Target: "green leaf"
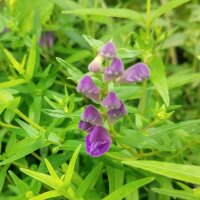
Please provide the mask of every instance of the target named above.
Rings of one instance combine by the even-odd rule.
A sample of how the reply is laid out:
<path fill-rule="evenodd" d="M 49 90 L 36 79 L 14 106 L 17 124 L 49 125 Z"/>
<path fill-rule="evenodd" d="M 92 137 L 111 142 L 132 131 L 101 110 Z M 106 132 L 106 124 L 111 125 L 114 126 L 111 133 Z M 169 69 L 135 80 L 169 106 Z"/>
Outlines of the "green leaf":
<path fill-rule="evenodd" d="M 21 171 L 27 175 L 32 177 L 38 180 L 51 187 L 52 188 L 56 189 L 57 187 L 57 186 L 54 179 L 52 179 L 52 177 L 48 175 L 38 172 L 23 168 L 20 168 L 20 172 Z"/>
<path fill-rule="evenodd" d="M 45 163 L 52 178 L 56 183 L 57 185 L 61 185 L 62 183 L 58 176 L 57 175 L 50 162 L 46 159 L 45 158 Z"/>
<path fill-rule="evenodd" d="M 169 106 L 169 100 L 168 87 L 165 72 L 165 68 L 161 59 L 157 57 L 155 57 L 149 64 L 151 71 L 151 75 L 150 77 L 152 82 L 161 96 L 166 105 Z"/>
<path fill-rule="evenodd" d="M 9 171 L 9 174 L 17 187 L 19 189 L 20 193 L 24 194 L 29 190 L 30 190 L 29 186 L 22 180 L 11 171 Z"/>
<path fill-rule="evenodd" d="M 55 197 L 61 196 L 61 193 L 60 192 L 55 190 L 50 190 L 52 191 L 44 192 L 44 193 L 34 197 L 33 197 L 28 200 L 43 200 Z"/>
<path fill-rule="evenodd" d="M 110 166 L 108 164 L 107 169 L 107 170 L 109 185 L 109 193 L 110 193 L 116 190 L 122 186 L 123 186 L 124 178 L 124 171 Z"/>
<path fill-rule="evenodd" d="M 157 174 L 183 181 L 196 184 L 200 184 L 200 166 L 191 165 L 177 164 L 173 163 L 156 161 L 143 160 L 140 160 L 136 161 L 123 161 L 121 162 L 132 167 L 134 167 L 149 171 L 154 173 Z"/>
<path fill-rule="evenodd" d="M 2 190 L 4 185 L 5 179 L 7 172 L 8 169 L 10 165 L 8 164 L 4 166 L 0 169 L 0 193 Z"/>
<path fill-rule="evenodd" d="M 125 185 L 119 188 L 113 192 L 103 199 L 104 200 L 120 200 L 127 196 L 128 194 L 137 189 L 140 187 L 141 187 L 153 181 L 154 179 L 154 177 L 146 177 L 148 178 L 139 179 L 139 180 L 128 183 Z"/>
<path fill-rule="evenodd" d="M 102 16 L 113 17 L 129 19 L 133 20 L 137 23 L 140 23 L 144 21 L 144 18 L 137 12 L 132 10 L 126 9 L 108 8 L 89 8 L 85 9 L 75 9 L 61 12 L 64 14 L 84 15 L 98 15 Z"/>
<path fill-rule="evenodd" d="M 160 16 L 173 9 L 181 5 L 190 1 L 191 0 L 172 0 L 170 1 L 169 1 L 163 5 L 162 6 L 158 6 L 160 7 L 155 11 L 153 15 L 152 20 L 153 21 Z"/>
<path fill-rule="evenodd" d="M 4 52 L 6 55 L 11 64 L 12 64 L 13 68 L 21 74 L 25 73 L 24 72 L 24 70 L 21 65 L 14 57 L 7 49 L 4 49 Z"/>
<path fill-rule="evenodd" d="M 98 51 L 104 44 L 102 41 L 98 40 L 95 39 L 90 36 L 84 35 L 83 36 L 83 37 L 90 46 Z"/>
<path fill-rule="evenodd" d="M 31 126 L 26 123 L 23 121 L 19 119 L 14 120 L 21 126 L 24 131 L 25 129 L 25 133 L 26 132 L 28 136 L 32 137 L 36 137 L 38 135 L 38 131 Z"/>
<path fill-rule="evenodd" d="M 63 188 L 68 189 L 69 185 L 70 185 L 74 170 L 75 165 L 79 152 L 81 148 L 81 145 L 79 145 L 73 154 L 72 158 L 71 159 L 65 175 L 64 181 Z"/>
<path fill-rule="evenodd" d="M 26 84 L 26 80 L 21 78 L 18 78 L 13 80 L 2 82 L 0 84 L 0 89 L 13 87 L 24 84 L 25 82 Z"/>
<path fill-rule="evenodd" d="M 9 149 L 4 155 L 4 160 L 0 162 L 0 166 L 10 163 L 23 157 L 33 152 L 38 149 L 46 146 L 50 144 L 50 143 L 45 141 L 41 141 L 40 139 L 29 138 L 25 138 L 17 143 L 13 144 L 11 149 L 10 147 Z M 16 150 L 17 148 L 17 152 Z"/>
<path fill-rule="evenodd" d="M 102 163 L 98 164 L 96 167 L 95 166 L 92 170 L 81 183 L 77 190 L 76 191 L 77 198 L 83 197 L 88 190 L 89 193 L 89 190 L 93 188 L 98 179 L 102 169 Z"/>
<path fill-rule="evenodd" d="M 158 188 L 152 188 L 152 191 L 162 194 L 173 197 L 174 198 L 176 197 L 177 198 L 191 200 L 199 200 L 200 198 L 200 194 L 195 193 L 195 191 L 187 191 L 174 189 Z"/>
<path fill-rule="evenodd" d="M 35 72 L 36 64 L 37 54 L 36 39 L 37 38 L 33 37 L 32 42 L 32 44 L 28 58 L 26 69 L 25 76 L 26 74 L 26 78 L 29 82 L 33 76 L 34 70 Z"/>
<path fill-rule="evenodd" d="M 69 74 L 69 76 L 73 78 L 74 82 L 76 82 L 76 83 L 82 78 L 84 74 L 74 66 L 70 64 L 66 61 L 62 59 L 57 57 L 56 60 L 66 69 L 68 74 Z"/>

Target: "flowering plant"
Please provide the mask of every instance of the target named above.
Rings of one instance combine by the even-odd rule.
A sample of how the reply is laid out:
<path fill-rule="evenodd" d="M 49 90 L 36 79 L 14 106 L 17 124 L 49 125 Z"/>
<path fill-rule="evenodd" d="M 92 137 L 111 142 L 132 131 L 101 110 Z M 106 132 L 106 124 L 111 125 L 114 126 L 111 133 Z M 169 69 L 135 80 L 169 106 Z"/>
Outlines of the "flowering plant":
<path fill-rule="evenodd" d="M 103 113 L 100 113 L 95 106 L 89 105 L 84 110 L 80 121 L 78 127 L 84 131 L 85 131 L 89 134 L 85 138 L 86 148 L 86 152 L 92 156 L 95 157 L 101 156 L 109 150 L 112 140 L 115 139 L 115 132 L 113 127 L 113 123 L 117 120 L 123 117 L 127 114 L 127 110 L 125 104 L 120 100 L 115 92 L 109 90 L 108 87 L 104 88 L 98 88 L 90 76 L 84 75 L 79 82 L 77 87 L 77 91 L 81 93 L 90 99 L 94 102 L 101 105 L 104 109 Z M 146 79 L 150 77 L 150 71 L 148 67 L 143 63 L 138 63 L 124 70 L 124 66 L 122 61 L 118 56 L 117 58 L 116 48 L 113 42 L 108 42 L 102 47 L 93 61 L 88 65 L 88 70 L 94 73 L 99 73 L 101 82 L 102 80 L 107 86 L 110 82 L 117 83 L 132 83 L 144 81 Z M 108 64 L 108 67 L 103 67 L 103 64 Z"/>

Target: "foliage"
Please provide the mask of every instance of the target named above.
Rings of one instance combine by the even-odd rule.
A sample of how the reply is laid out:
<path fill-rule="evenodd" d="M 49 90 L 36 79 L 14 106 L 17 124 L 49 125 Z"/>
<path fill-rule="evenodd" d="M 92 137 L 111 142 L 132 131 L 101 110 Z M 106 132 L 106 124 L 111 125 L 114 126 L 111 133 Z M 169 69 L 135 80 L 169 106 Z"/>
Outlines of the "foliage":
<path fill-rule="evenodd" d="M 200 199 L 200 160 L 198 156 L 200 152 L 199 120 L 200 82 L 200 7 L 197 0 L 141 1 L 137 0 L 113 1 L 104 0 L 100 1 L 84 0 L 37 0 L 33 1 L 19 0 L 0 1 L 0 154 L 0 199 L 16 200 L 69 199 L 89 199 L 164 200 L 169 200 L 173 198 L 195 200 Z M 101 88 L 106 87 L 97 74 L 88 71 L 88 65 L 92 61 L 104 44 L 111 40 L 117 45 L 117 55 L 122 59 L 126 69 L 138 61 L 146 63 L 150 69 L 150 79 L 142 83 L 118 84 L 108 83 L 108 89 L 114 91 L 121 100 L 125 103 L 128 113 L 124 118 L 115 122 L 113 126 L 105 125 L 108 130 L 112 129 L 116 131 L 110 150 L 102 156 L 95 158 L 86 153 L 84 137 L 88 134 L 77 128 L 85 105 L 94 104 L 91 100 L 80 95 L 76 90 L 77 84 L 84 74 L 92 75 L 97 86 Z M 96 105 L 101 112 L 101 106 Z"/>

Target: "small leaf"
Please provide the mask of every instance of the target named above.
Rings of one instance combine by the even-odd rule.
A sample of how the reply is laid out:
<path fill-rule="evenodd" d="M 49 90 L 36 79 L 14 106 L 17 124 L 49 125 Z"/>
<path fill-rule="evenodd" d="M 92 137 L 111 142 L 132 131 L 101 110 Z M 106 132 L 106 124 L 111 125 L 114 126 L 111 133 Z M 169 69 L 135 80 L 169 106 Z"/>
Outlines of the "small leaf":
<path fill-rule="evenodd" d="M 8 164 L 4 166 L 3 166 L 0 171 L 0 193 L 2 190 L 4 185 L 5 179 L 7 172 L 8 169 L 10 165 Z"/>
<path fill-rule="evenodd" d="M 61 196 L 61 195 L 58 191 L 54 190 L 50 190 L 52 191 L 44 192 L 44 193 L 34 197 L 33 197 L 28 200 L 43 200 L 55 197 Z"/>
<path fill-rule="evenodd" d="M 24 84 L 25 82 L 26 84 L 26 80 L 21 78 L 17 78 L 19 79 L 10 80 L 10 81 L 1 82 L 0 85 L 0 89 L 13 87 Z"/>
<path fill-rule="evenodd" d="M 7 49 L 4 49 L 4 52 L 6 55 L 11 64 L 12 64 L 13 68 L 21 74 L 25 73 L 24 72 L 24 70 L 21 65 L 14 57 Z"/>
<path fill-rule="evenodd" d="M 29 82 L 30 81 L 34 73 L 36 67 L 37 51 L 36 43 L 36 39 L 37 38 L 33 37 L 32 42 L 32 44 L 28 58 L 26 70 L 26 78 Z"/>
<path fill-rule="evenodd" d="M 169 100 L 168 87 L 166 78 L 165 71 L 163 63 L 161 59 L 157 57 L 155 57 L 150 63 L 149 65 L 151 70 L 151 75 L 150 77 L 152 82 L 155 86 L 157 90 L 161 96 L 166 105 L 169 106 Z"/>

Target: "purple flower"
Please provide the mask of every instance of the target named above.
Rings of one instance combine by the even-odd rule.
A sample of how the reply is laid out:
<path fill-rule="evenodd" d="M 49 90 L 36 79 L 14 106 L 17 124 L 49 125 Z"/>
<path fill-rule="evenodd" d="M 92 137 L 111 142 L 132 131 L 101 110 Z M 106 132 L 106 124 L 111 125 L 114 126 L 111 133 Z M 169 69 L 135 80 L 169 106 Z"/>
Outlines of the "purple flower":
<path fill-rule="evenodd" d="M 114 92 L 109 92 L 107 96 L 106 97 L 102 102 L 103 107 L 104 107 L 109 110 L 118 109 L 120 108 L 121 104 L 120 100 L 118 98 Z"/>
<path fill-rule="evenodd" d="M 120 79 L 119 81 L 122 82 L 130 83 L 142 81 L 148 78 L 149 78 L 150 74 L 150 71 L 148 67 L 143 63 L 138 63 L 130 67 L 125 71 L 123 75 Z"/>
<path fill-rule="evenodd" d="M 109 134 L 106 129 L 101 126 L 97 126 L 87 135 L 85 139 L 86 145 L 86 150 L 87 154 L 89 154 L 93 157 L 98 157 L 102 155 L 108 151 L 110 147 L 111 143 L 111 139 L 109 135 Z"/>
<path fill-rule="evenodd" d="M 124 66 L 121 60 L 122 59 L 116 58 L 115 57 L 109 67 L 105 68 L 103 72 L 104 74 L 104 80 L 107 81 L 111 81 L 122 75 L 124 71 Z"/>
<path fill-rule="evenodd" d="M 116 50 L 115 46 L 113 42 L 107 42 L 101 49 L 99 52 L 99 55 L 106 59 L 112 59 L 116 57 Z"/>
<path fill-rule="evenodd" d="M 95 102 L 99 102 L 100 100 L 100 91 L 98 87 L 97 87 L 93 81 L 90 76 L 85 75 L 79 82 L 79 83 L 76 89 L 79 93 L 80 92 L 87 97 L 91 99 Z"/>
<path fill-rule="evenodd" d="M 95 125 L 102 125 L 103 123 L 103 121 L 101 115 L 97 109 L 92 105 L 88 105 L 85 109 L 81 117 L 82 120 L 86 122 L 88 122 Z"/>
<path fill-rule="evenodd" d="M 88 133 L 92 131 L 96 126 L 88 122 L 82 121 L 82 119 L 79 123 L 78 128 L 79 128 L 84 131 L 88 132 Z"/>
<path fill-rule="evenodd" d="M 127 114 L 127 111 L 124 104 L 120 101 L 121 105 L 120 104 L 120 108 L 117 109 L 109 110 L 107 113 L 109 121 L 111 121 L 111 122 L 116 120 L 122 117 Z"/>
<path fill-rule="evenodd" d="M 102 57 L 98 56 L 96 56 L 96 57 L 88 66 L 88 70 L 92 72 L 96 73 L 100 71 L 102 61 Z"/>
<path fill-rule="evenodd" d="M 104 124 L 103 123 L 103 121 L 101 115 L 97 109 L 93 106 L 92 105 L 88 105 L 83 112 L 82 116 L 81 117 L 81 121 L 79 123 L 78 127 L 84 131 L 89 132 L 91 132 L 96 126 Z"/>
<path fill-rule="evenodd" d="M 39 43 L 41 47 L 45 47 L 52 48 L 53 46 L 54 40 L 55 38 L 52 32 L 47 32 L 43 34 L 42 35 L 40 39 Z"/>

